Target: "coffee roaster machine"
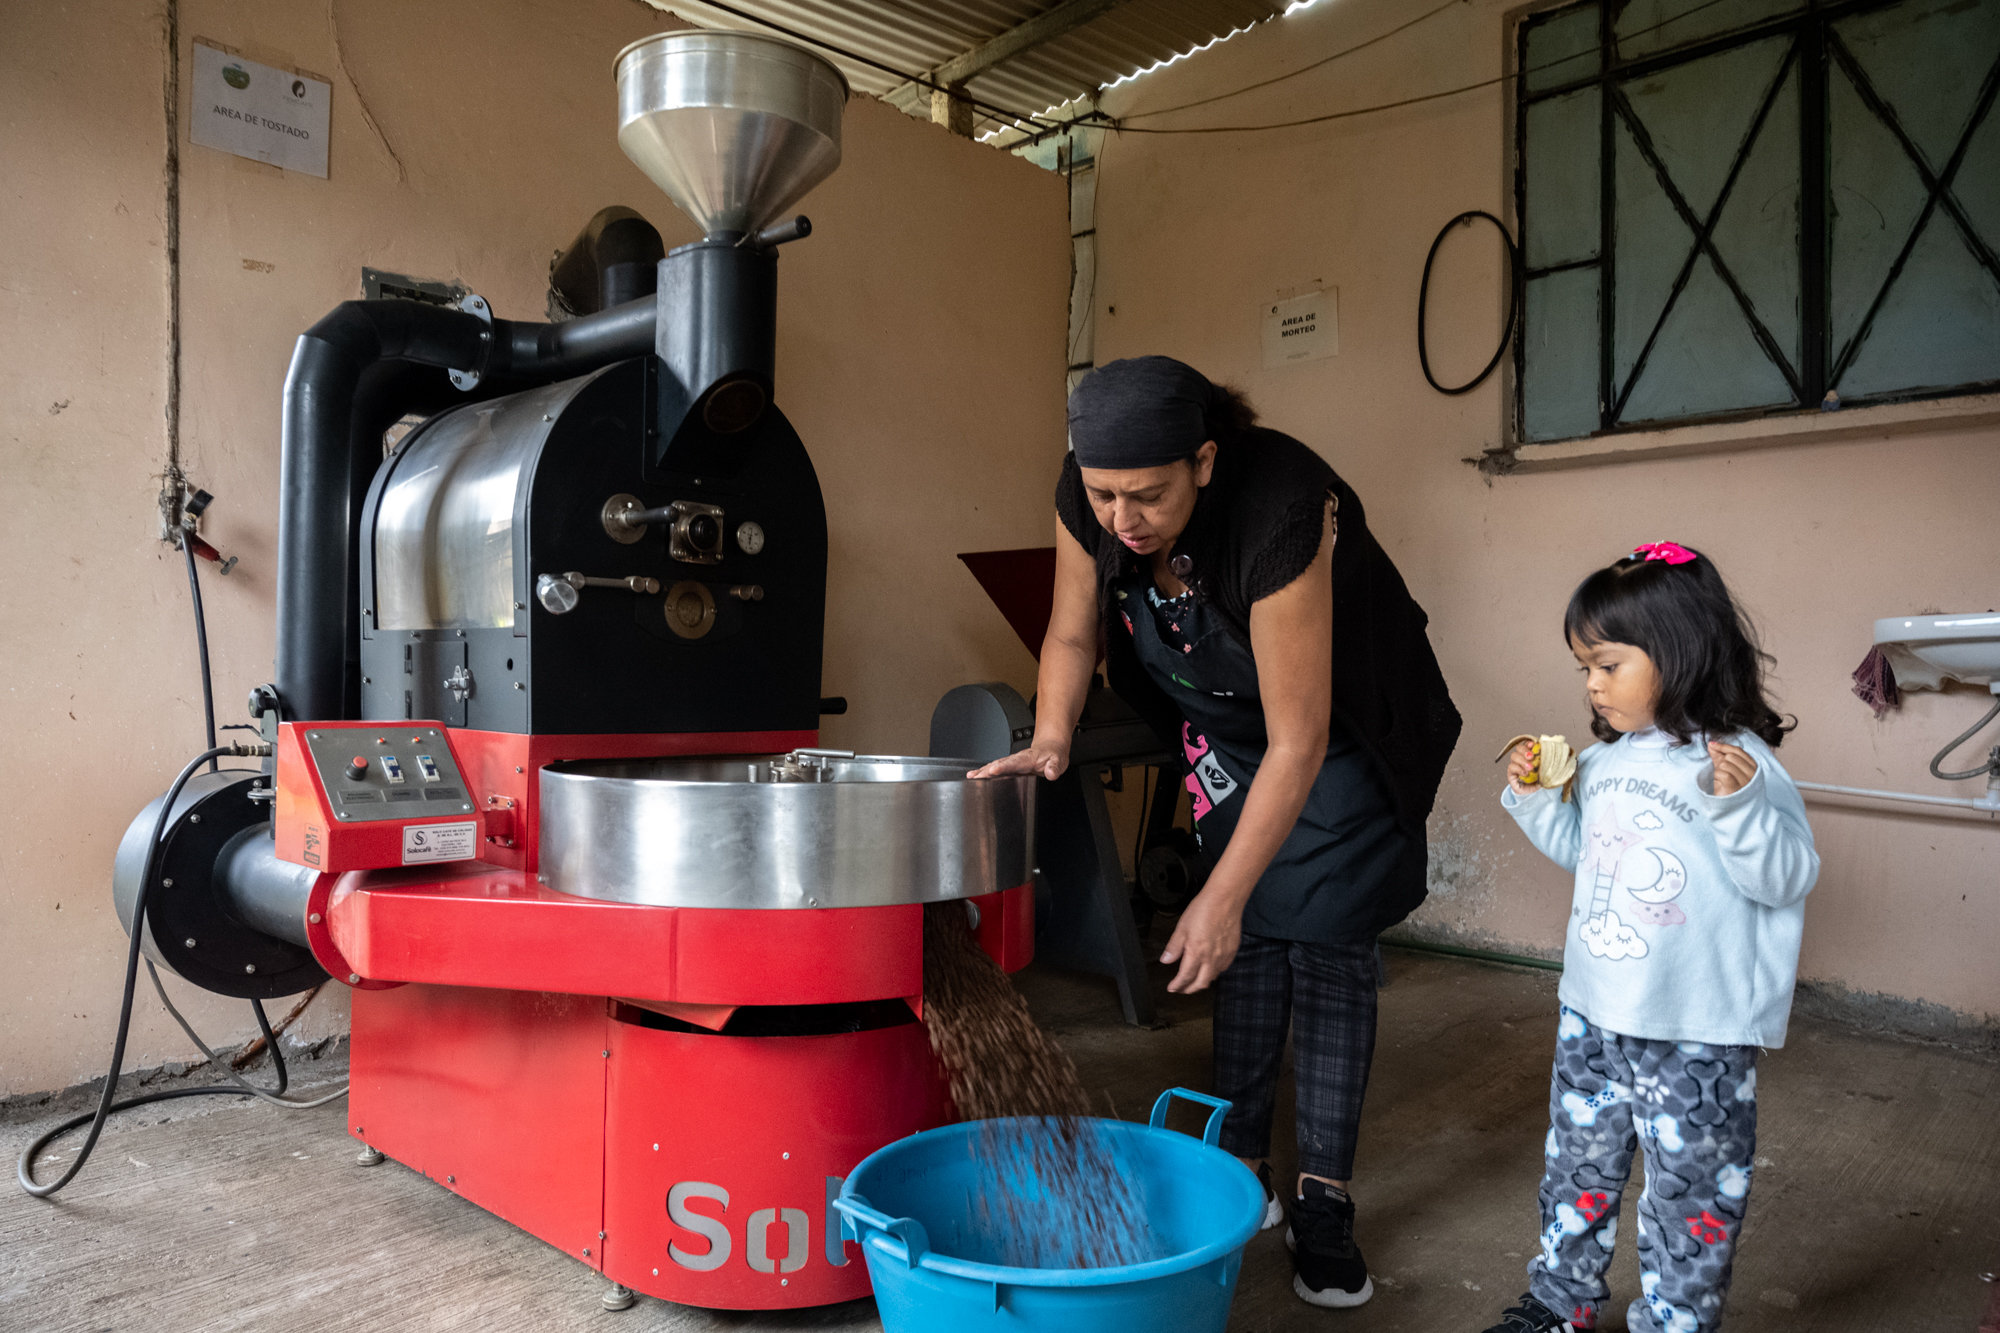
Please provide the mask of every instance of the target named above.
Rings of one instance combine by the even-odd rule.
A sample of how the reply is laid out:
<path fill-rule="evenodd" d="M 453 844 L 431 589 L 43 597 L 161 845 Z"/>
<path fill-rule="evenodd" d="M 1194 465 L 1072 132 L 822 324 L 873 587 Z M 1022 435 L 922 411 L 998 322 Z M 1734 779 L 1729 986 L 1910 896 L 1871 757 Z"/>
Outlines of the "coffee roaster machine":
<path fill-rule="evenodd" d="M 250 700 L 269 753 L 264 768 L 199 773 L 135 820 L 117 855 L 116 901 L 152 959 L 211 992 L 260 999 L 298 992 L 327 976 L 352 989 L 350 1129 L 370 1162 L 385 1154 L 552 1244 L 624 1288 L 716 1309 L 809 1306 L 866 1294 L 868 1276 L 828 1206 L 848 1169 L 881 1144 L 945 1121 L 950 1100 L 920 1024 L 924 903 L 967 899 L 981 945 L 1011 971 L 1033 950 L 1031 778 L 967 781 L 965 761 L 855 755 L 818 748 L 828 518 L 808 452 L 773 399 L 777 248 L 811 229 L 781 214 L 838 165 L 845 80 L 814 54 L 762 36 L 681 31 L 634 43 L 615 62 L 621 147 L 705 232 L 664 257 L 589 230 L 605 307 L 555 325 L 500 320 L 475 296 L 450 309 L 395 299 L 345 303 L 300 338 L 285 387 L 276 680 Z M 383 457 L 384 429 L 412 415 L 423 419 Z"/>

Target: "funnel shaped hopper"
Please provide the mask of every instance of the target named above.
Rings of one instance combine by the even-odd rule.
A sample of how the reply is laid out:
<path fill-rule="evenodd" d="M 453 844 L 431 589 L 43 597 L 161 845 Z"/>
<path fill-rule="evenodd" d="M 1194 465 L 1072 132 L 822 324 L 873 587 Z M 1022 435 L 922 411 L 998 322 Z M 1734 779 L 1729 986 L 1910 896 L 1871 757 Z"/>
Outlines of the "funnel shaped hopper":
<path fill-rule="evenodd" d="M 776 218 L 839 166 L 841 118 L 848 92 L 845 79 L 832 65 L 798 46 L 761 35 L 734 32 L 682 31 L 656 35 L 628 46 L 616 59 L 620 147 L 706 234 L 755 232 Z"/>

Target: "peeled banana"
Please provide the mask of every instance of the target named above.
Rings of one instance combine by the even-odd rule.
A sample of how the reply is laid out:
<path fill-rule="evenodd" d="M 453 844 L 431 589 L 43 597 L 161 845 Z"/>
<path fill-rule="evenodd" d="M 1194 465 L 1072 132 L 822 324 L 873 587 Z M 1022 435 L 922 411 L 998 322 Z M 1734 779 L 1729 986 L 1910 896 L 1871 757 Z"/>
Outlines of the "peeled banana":
<path fill-rule="evenodd" d="M 1524 785 L 1537 785 L 1546 789 L 1561 789 L 1562 800 L 1566 802 L 1571 799 L 1574 791 L 1577 763 L 1576 755 L 1564 736 L 1521 734 L 1509 740 L 1495 762 L 1505 760 L 1522 741 L 1531 744 L 1535 767 L 1522 779 Z"/>

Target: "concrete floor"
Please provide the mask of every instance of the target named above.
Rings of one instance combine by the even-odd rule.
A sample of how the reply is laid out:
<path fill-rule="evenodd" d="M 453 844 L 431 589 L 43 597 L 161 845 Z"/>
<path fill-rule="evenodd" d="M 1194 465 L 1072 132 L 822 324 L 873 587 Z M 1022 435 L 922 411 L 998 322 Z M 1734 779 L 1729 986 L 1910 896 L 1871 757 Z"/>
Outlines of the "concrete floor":
<path fill-rule="evenodd" d="M 84 1175 L 52 1205 L 0 1190 L 0 1329 L 8 1333 L 431 1330 L 639 1333 L 649 1330 L 877 1329 L 872 1301 L 780 1316 L 705 1312 L 644 1300 L 621 1314 L 600 1310 L 601 1278 L 398 1165 L 357 1168 L 340 1104 L 296 1115 L 222 1098 L 199 1098 L 116 1120 Z M 2000 1060 L 1940 1046 L 1895 1042 L 1803 1018 L 1761 1072 L 1759 1169 L 1728 1316 L 1738 1330 L 1975 1330 L 1995 1298 L 1990 1278 L 2000 1252 Z M 1522 1266 L 1532 1246 L 1555 1002 L 1553 975 L 1393 951 L 1358 1171 L 1359 1234 L 1378 1286 L 1374 1302 L 1356 1312 L 1320 1312 L 1295 1300 L 1280 1232 L 1251 1242 L 1230 1326 L 1239 1330 L 1482 1330 L 1524 1286 Z M 1161 1087 L 1206 1081 L 1208 1032 L 1205 1000 L 1168 998 L 1165 1028 L 1144 1033 L 1122 1027 L 1106 985 L 1031 971 L 1022 982 L 1037 1012 L 1120 1116 L 1138 1118 Z M 15 1106 L 0 1123 L 8 1161 L 58 1110 Z M 1637 1294 L 1636 1269 L 1627 1245 L 1613 1270 L 1619 1299 Z M 305 1085 L 340 1075 L 337 1057 L 301 1068 Z"/>

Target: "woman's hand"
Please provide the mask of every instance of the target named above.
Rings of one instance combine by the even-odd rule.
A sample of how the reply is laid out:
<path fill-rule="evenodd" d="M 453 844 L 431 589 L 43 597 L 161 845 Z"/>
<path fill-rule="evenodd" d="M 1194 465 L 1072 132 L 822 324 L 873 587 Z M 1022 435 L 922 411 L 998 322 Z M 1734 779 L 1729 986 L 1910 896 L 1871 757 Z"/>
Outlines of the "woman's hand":
<path fill-rule="evenodd" d="M 1516 796 L 1524 798 L 1533 795 L 1540 787 L 1527 779 L 1536 772 L 1540 759 L 1538 741 L 1524 740 L 1515 746 L 1510 756 L 1506 773 L 1510 788 Z"/>
<path fill-rule="evenodd" d="M 1740 747 L 1711 741 L 1707 747 L 1714 768 L 1713 793 L 1716 797 L 1727 797 L 1746 787 L 1754 777 L 1757 770 L 1757 762 Z"/>
<path fill-rule="evenodd" d="M 1164 963 L 1180 965 L 1167 990 L 1172 993 L 1191 993 L 1207 988 L 1232 964 L 1240 943 L 1243 899 L 1227 897 L 1210 887 L 1197 894 L 1182 914 L 1160 959 Z"/>
<path fill-rule="evenodd" d="M 1055 525 L 1056 571 L 1051 616 L 1041 652 L 1035 708 L 1037 729 L 1028 747 L 972 771 L 968 776 L 973 779 L 1031 774 L 1053 781 L 1066 771 L 1070 758 L 1070 740 L 1082 711 L 1098 655 L 1098 593 L 1095 561 L 1058 520 Z"/>
<path fill-rule="evenodd" d="M 1067 769 L 1069 762 L 1069 747 L 1035 742 L 1027 748 L 973 770 L 967 776 L 973 779 L 1031 774 L 1050 781 L 1059 778 Z"/>

